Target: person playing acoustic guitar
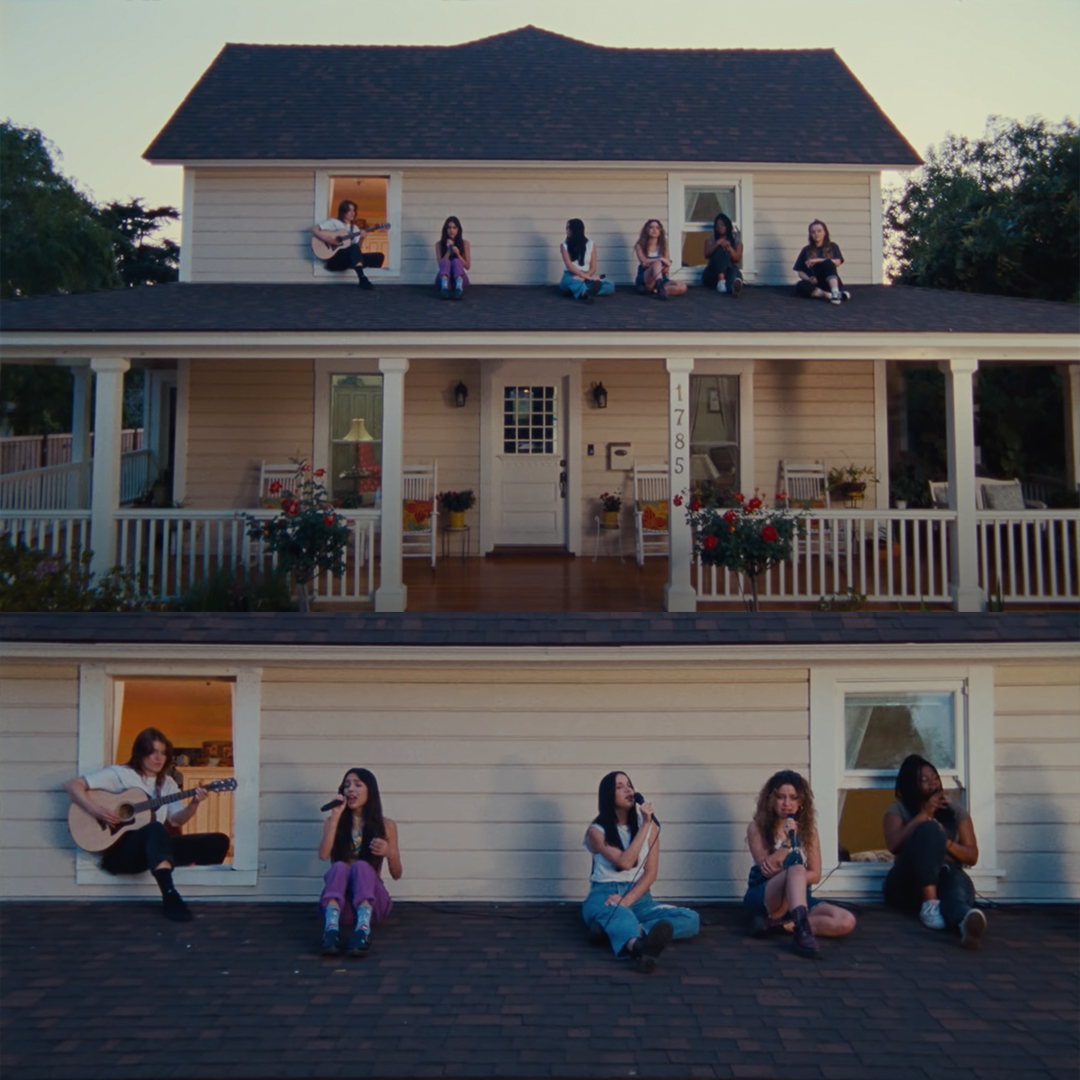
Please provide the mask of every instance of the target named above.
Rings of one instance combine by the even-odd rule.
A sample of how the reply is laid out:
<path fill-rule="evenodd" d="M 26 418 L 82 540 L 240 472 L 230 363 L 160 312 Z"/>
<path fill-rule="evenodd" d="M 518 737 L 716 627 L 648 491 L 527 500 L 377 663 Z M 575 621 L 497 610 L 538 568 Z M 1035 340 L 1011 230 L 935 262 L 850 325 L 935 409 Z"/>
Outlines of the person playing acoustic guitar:
<path fill-rule="evenodd" d="M 172 871 L 175 865 L 218 865 L 225 860 L 231 839 L 223 833 L 171 835 L 165 823 L 178 828 L 194 816 L 200 803 L 209 796 L 201 785 L 188 803 L 177 802 L 159 807 L 150 823 L 134 831 L 125 833 L 102 854 L 102 868 L 113 874 L 137 874 L 149 869 L 161 890 L 164 916 L 176 922 L 189 922 L 193 916 L 173 884 Z M 98 790 L 119 794 L 137 787 L 152 797 L 169 796 L 180 790 L 170 774 L 173 766 L 173 746 L 165 735 L 155 728 L 146 728 L 135 737 L 129 761 L 123 765 L 111 765 L 83 777 L 77 777 L 65 784 L 65 790 L 74 804 L 106 825 L 119 825 L 123 820 L 113 811 L 96 803 L 89 793 Z"/>
<path fill-rule="evenodd" d="M 361 289 L 374 290 L 374 286 L 364 273 L 366 267 L 382 267 L 384 256 L 379 252 L 361 252 L 362 244 L 368 230 L 354 226 L 358 206 L 350 200 L 343 200 L 338 206 L 337 217 L 322 222 L 310 228 L 312 235 L 327 244 L 338 248 L 324 263 L 325 268 L 332 271 L 354 270 L 358 276 L 358 283 Z"/>

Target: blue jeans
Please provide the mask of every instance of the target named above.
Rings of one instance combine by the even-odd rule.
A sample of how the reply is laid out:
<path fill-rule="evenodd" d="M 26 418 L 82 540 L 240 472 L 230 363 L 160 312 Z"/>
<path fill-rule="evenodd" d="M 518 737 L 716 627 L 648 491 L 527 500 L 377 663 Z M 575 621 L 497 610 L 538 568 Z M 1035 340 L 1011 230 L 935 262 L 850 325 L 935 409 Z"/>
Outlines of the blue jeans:
<path fill-rule="evenodd" d="M 615 893 L 623 897 L 632 888 L 631 883 L 610 882 L 593 884 L 583 904 L 582 913 L 586 925 L 591 925 L 595 921 L 607 935 L 615 954 L 619 954 L 631 939 L 644 937 L 658 922 L 667 921 L 674 927 L 673 939 L 690 939 L 700 931 L 700 919 L 696 912 L 689 909 L 657 903 L 648 891 L 631 906 L 606 906 L 607 897 Z"/>
<path fill-rule="evenodd" d="M 575 299 L 579 299 L 586 293 L 589 283 L 585 280 L 574 275 L 568 271 L 564 270 L 560 283 L 560 287 L 563 293 L 570 295 Z M 599 283 L 601 287 L 597 295 L 603 296 L 612 294 L 614 290 L 614 283 L 605 280 Z"/>

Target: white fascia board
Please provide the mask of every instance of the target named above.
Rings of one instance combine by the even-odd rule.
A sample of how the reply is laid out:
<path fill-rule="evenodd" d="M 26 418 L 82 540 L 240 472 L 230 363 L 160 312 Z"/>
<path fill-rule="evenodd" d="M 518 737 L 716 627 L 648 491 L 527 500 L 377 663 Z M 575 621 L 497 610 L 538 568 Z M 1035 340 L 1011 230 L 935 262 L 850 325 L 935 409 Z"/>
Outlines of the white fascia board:
<path fill-rule="evenodd" d="M 890 677 L 888 664 L 919 662 L 931 667 L 959 662 L 1018 663 L 1077 661 L 1077 642 L 995 642 L 975 641 L 956 643 L 850 643 L 793 645 L 577 646 L 360 646 L 246 645 L 163 643 L 122 643 L 92 644 L 33 642 L 5 642 L 4 652 L 6 660 L 97 663 L 117 666 L 130 674 L 143 662 L 160 675 L 164 661 L 179 675 L 188 664 L 197 665 L 202 674 L 208 662 L 224 665 L 259 664 L 262 668 L 277 667 L 333 668 L 367 663 L 375 667 L 445 664 L 450 668 L 531 664 L 542 668 L 557 665 L 659 664 L 699 669 L 703 664 L 718 663 L 761 666 L 841 663 L 847 672 L 866 664 L 866 678 Z"/>
<path fill-rule="evenodd" d="M 153 160 L 152 165 L 178 166 L 202 170 L 283 170 L 294 169 L 365 171 L 436 169 L 440 171 L 489 171 L 493 170 L 578 172 L 584 170 L 701 172 L 721 169 L 745 172 L 817 172 L 828 173 L 905 172 L 921 167 L 912 164 L 866 163 L 822 163 L 731 161 L 640 160 L 636 161 L 483 159 L 473 160 L 419 159 L 354 159 L 200 160 Z"/>
<path fill-rule="evenodd" d="M 815 360 L 820 359 L 939 361 L 963 359 L 1055 363 L 1080 361 L 1080 334 L 909 333 L 901 334 L 858 332 L 807 335 L 801 332 L 732 332 L 698 331 L 660 335 L 638 331 L 591 331 L 586 341 L 577 331 L 455 332 L 448 342 L 446 332 L 362 331 L 214 332 L 71 332 L 16 331 L 0 334 L 0 353 L 7 362 L 70 357 L 122 356 L 131 360 L 185 357 L 190 358 L 315 359 L 403 357 L 414 359 L 538 358 L 566 356 L 569 341 L 576 359 L 664 359 L 675 356 L 709 359 Z"/>

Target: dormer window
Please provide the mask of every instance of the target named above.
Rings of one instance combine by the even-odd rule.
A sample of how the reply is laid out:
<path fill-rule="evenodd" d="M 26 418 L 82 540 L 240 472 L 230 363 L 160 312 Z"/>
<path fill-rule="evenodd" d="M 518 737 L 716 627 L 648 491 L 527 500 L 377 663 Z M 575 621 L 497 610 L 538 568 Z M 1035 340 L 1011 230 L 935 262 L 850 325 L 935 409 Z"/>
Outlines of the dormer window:
<path fill-rule="evenodd" d="M 357 205 L 355 225 L 372 230 L 363 242 L 363 252 L 383 255 L 381 266 L 367 268 L 368 276 L 374 278 L 395 278 L 400 276 L 401 265 L 400 246 L 400 173 L 391 172 L 334 171 L 316 172 L 313 224 L 318 224 L 337 217 L 338 206 L 346 199 Z M 339 277 L 314 260 L 314 276 Z"/>
<path fill-rule="evenodd" d="M 744 245 L 742 269 L 745 279 L 753 280 L 755 272 L 752 205 L 753 179 L 751 174 L 668 174 L 669 216 L 672 252 L 676 262 L 675 279 L 696 283 L 706 262 L 704 251 L 705 240 L 712 234 L 714 220 L 721 212 L 731 219 L 738 237 Z"/>

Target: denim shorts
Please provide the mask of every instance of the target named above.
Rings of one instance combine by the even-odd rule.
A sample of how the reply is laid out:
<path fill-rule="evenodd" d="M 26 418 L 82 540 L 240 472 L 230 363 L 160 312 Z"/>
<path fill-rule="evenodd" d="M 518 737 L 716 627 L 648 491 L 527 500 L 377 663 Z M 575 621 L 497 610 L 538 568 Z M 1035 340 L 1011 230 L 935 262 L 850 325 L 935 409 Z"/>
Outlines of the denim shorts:
<path fill-rule="evenodd" d="M 743 899 L 743 906 L 753 914 L 768 917 L 768 912 L 765 902 L 765 895 L 768 882 L 756 864 L 751 868 L 748 880 L 748 887 Z M 818 904 L 823 902 L 813 897 L 809 885 L 807 891 L 807 907 L 811 909 Z M 787 868 L 798 860 L 798 851 L 793 851 L 787 856 L 783 869 Z"/>
<path fill-rule="evenodd" d="M 645 267 L 639 264 L 635 283 L 638 288 L 642 288 L 645 287 Z M 669 274 L 665 273 L 661 275 L 661 279 L 665 285 L 670 281 Z"/>

